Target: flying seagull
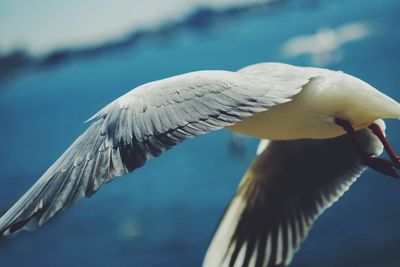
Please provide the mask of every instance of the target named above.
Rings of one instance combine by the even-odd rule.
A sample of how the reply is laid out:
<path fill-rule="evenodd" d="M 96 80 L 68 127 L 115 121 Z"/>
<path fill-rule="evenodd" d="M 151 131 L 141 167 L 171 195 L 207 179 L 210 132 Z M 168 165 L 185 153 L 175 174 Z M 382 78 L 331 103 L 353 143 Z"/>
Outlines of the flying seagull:
<path fill-rule="evenodd" d="M 203 267 L 260 267 L 287 266 L 307 234 L 317 216 L 339 198 L 368 166 L 381 173 L 398 178 L 399 158 L 391 148 L 384 134 L 385 127 L 382 118 L 400 118 L 400 104 L 359 79 L 339 71 L 274 63 L 260 63 L 243 68 L 235 72 L 217 70 L 192 72 L 145 84 L 138 87 L 112 102 L 89 119 L 91 125 L 60 157 L 19 200 L 0 217 L 0 235 L 8 235 L 19 230 L 41 225 L 60 211 L 72 205 L 82 198 L 91 196 L 104 184 L 116 177 L 124 175 L 144 165 L 147 160 L 154 157 L 189 138 L 224 128 L 243 134 L 262 139 L 258 155 L 246 173 L 220 223 L 205 257 Z M 388 152 L 390 160 L 378 158 L 384 149 Z"/>

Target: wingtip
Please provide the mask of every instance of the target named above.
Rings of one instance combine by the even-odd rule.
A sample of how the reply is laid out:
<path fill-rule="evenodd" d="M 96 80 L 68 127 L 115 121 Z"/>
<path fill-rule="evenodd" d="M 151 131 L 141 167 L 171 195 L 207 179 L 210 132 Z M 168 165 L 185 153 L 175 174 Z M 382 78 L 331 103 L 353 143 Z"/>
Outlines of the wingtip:
<path fill-rule="evenodd" d="M 11 237 L 16 235 L 20 232 L 22 231 L 26 231 L 31 232 L 37 229 L 40 225 L 39 219 L 35 216 L 33 216 L 33 217 L 27 220 L 10 224 L 1 229 L 0 230 L 0 240 L 3 238 L 11 236 Z"/>

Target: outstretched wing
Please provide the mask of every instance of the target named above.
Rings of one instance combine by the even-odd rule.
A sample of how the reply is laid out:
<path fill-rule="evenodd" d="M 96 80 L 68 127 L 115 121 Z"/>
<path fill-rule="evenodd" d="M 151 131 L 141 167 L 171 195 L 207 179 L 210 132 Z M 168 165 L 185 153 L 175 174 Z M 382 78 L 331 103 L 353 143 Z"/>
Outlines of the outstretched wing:
<path fill-rule="evenodd" d="M 305 71 L 301 68 L 280 64 L 260 64 L 247 67 L 237 72 L 219 71 L 206 71 L 194 72 L 142 85 L 116 100 L 92 117 L 93 123 L 17 202 L 0 218 L 0 234 L 7 234 L 17 231 L 28 224 L 41 225 L 59 211 L 69 206 L 85 196 L 89 196 L 96 192 L 100 186 L 118 176 L 124 175 L 143 165 L 147 159 L 158 156 L 164 151 L 189 138 L 231 125 L 247 117 L 276 105 L 290 101 L 312 77 L 318 75 L 316 71 Z"/>
<path fill-rule="evenodd" d="M 352 143 L 346 135 L 333 139 L 317 140 L 271 141 L 264 150 L 254 161 L 244 177 L 237 192 L 224 215 L 207 252 L 203 266 L 208 267 L 280 267 L 287 266 L 302 242 L 306 237 L 316 218 L 337 200 L 361 174 L 366 168 L 360 161 Z M 375 136 L 368 130 L 357 131 L 357 137 L 367 153 L 378 155 L 382 153 L 382 146 Z"/>

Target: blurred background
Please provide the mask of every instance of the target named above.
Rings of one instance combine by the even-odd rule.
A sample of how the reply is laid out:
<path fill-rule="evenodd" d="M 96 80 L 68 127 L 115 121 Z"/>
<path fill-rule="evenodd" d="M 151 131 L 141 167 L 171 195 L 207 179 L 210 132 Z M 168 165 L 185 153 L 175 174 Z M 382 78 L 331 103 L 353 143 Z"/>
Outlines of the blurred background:
<path fill-rule="evenodd" d="M 234 70 L 253 63 L 275 61 L 301 65 L 326 67 L 344 71 L 361 78 L 395 99 L 400 100 L 400 45 L 399 24 L 400 1 L 396 0 L 367 1 L 361 0 L 280 0 L 268 1 L 222 0 L 187 0 L 108 1 L 102 0 L 38 1 L 0 0 L 0 214 L 28 188 L 86 127 L 82 122 L 115 98 L 140 84 L 193 70 L 214 69 Z M 24 232 L 15 237 L 0 240 L 0 266 L 70 266 L 123 267 L 200 266 L 216 225 L 244 172 L 254 156 L 258 140 L 235 136 L 225 130 L 188 141 L 147 164 L 132 174 L 118 179 L 103 188 L 89 200 L 84 200 L 34 232 Z M 400 266 L 400 235 L 399 182 L 368 170 L 342 199 L 320 217 L 291 265 L 295 267 L 308 266 L 352 266 L 391 267 Z M 397 121 L 387 121 L 387 134 L 396 148 L 400 149 L 400 127 Z"/>

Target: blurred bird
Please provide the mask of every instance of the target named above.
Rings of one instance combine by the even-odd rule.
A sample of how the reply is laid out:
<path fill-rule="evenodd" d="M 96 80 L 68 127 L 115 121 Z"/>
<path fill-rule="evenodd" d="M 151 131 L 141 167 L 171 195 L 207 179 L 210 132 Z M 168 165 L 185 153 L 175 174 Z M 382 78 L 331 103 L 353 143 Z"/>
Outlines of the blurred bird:
<path fill-rule="evenodd" d="M 100 186 L 118 176 L 124 175 L 144 165 L 145 161 L 190 138 L 223 128 L 269 141 L 261 141 L 258 155 L 245 175 L 214 236 L 205 258 L 203 267 L 230 266 L 267 267 L 288 265 L 317 217 L 344 193 L 355 180 L 368 166 L 383 174 L 398 178 L 399 158 L 390 147 L 384 134 L 383 118 L 400 118 L 400 105 L 368 84 L 350 75 L 341 72 L 318 68 L 300 67 L 276 63 L 261 63 L 243 68 L 235 72 L 215 70 L 193 72 L 141 85 L 109 104 L 92 117 L 90 126 L 18 201 L 0 217 L 0 234 L 7 235 L 19 230 L 41 225 L 56 214 L 84 197 L 89 197 L 98 190 Z M 391 160 L 378 158 L 384 148 L 389 155 Z"/>
<path fill-rule="evenodd" d="M 307 54 L 311 57 L 311 62 L 316 65 L 325 66 L 333 62 L 337 62 L 341 60 L 342 54 L 340 50 L 341 46 L 347 43 L 357 41 L 365 38 L 371 35 L 372 31 L 365 23 L 355 22 L 340 26 L 334 29 L 330 28 L 323 28 L 314 34 L 297 36 L 287 41 L 283 46 L 282 51 L 285 56 L 290 57 L 294 57 Z"/>

